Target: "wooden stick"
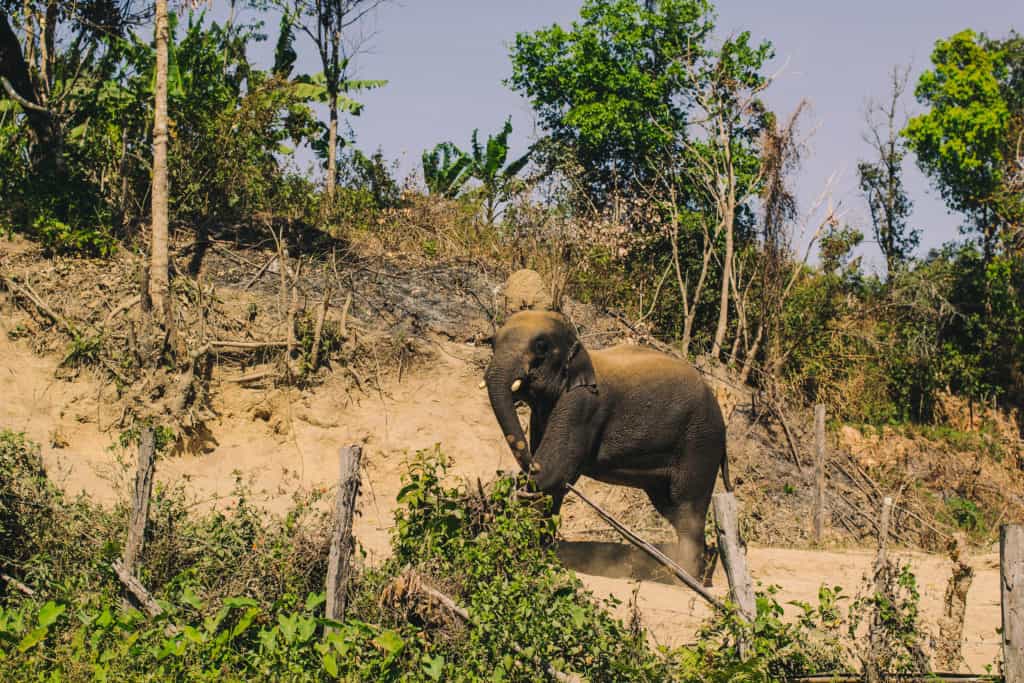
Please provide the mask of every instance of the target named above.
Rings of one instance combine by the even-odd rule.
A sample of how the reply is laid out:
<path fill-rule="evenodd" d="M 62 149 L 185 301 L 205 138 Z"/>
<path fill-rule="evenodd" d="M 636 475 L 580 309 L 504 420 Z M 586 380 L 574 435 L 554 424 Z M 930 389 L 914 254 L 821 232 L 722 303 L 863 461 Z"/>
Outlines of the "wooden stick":
<path fill-rule="evenodd" d="M 31 597 L 35 595 L 35 591 L 23 583 L 5 573 L 0 573 L 0 577 L 6 582 L 14 588 L 25 595 Z"/>
<path fill-rule="evenodd" d="M 566 488 L 577 495 L 580 499 L 591 507 L 611 526 L 631 543 L 649 555 L 672 572 L 680 581 L 693 590 L 710 604 L 721 611 L 728 611 L 725 605 L 710 593 L 693 577 L 672 560 L 654 546 L 634 533 L 610 514 L 588 498 L 580 491 L 571 484 Z"/>
<path fill-rule="evenodd" d="M 153 480 L 155 448 L 155 436 L 152 426 L 146 425 L 141 430 L 136 477 L 128 528 L 128 536 L 124 548 L 122 560 L 125 572 L 134 575 L 137 563 L 143 547 Z"/>
<path fill-rule="evenodd" d="M 749 621 L 753 622 L 756 617 L 756 600 L 747 561 L 745 548 L 739 534 L 737 504 L 734 493 L 729 492 L 713 494 L 712 500 L 717 530 L 718 546 L 732 595 L 742 615 Z M 740 641 L 740 658 L 745 661 L 751 654 L 750 643 Z"/>
<path fill-rule="evenodd" d="M 119 579 L 135 600 L 142 608 L 145 613 L 152 618 L 162 614 L 163 610 L 160 606 L 135 575 L 127 568 L 122 560 L 118 559 L 111 564 L 114 570 Z"/>
<path fill-rule="evenodd" d="M 1003 652 L 1005 683 L 1024 683 L 1024 524 L 1006 524 L 1000 528 L 1000 562 Z"/>
<path fill-rule="evenodd" d="M 252 287 L 273 263 L 278 260 L 278 256 L 274 255 L 262 265 L 255 275 L 243 286 L 243 291 L 245 291 Z"/>
<path fill-rule="evenodd" d="M 38 310 L 64 330 L 68 334 L 73 337 L 77 337 L 79 333 L 76 329 L 61 316 L 51 309 L 27 283 L 18 283 L 13 277 L 0 276 L 0 281 L 2 281 L 8 289 L 16 293 L 29 300 Z"/>
<path fill-rule="evenodd" d="M 348 581 L 350 577 L 353 546 L 352 533 L 352 526 L 360 484 L 360 463 L 362 455 L 362 446 L 354 445 L 340 449 L 339 455 L 339 482 L 332 531 L 326 587 L 326 618 L 340 622 L 344 617 L 346 606 Z"/>
<path fill-rule="evenodd" d="M 243 341 L 221 340 L 208 342 L 211 348 L 225 348 L 248 349 L 274 348 L 287 347 L 290 343 L 287 341 Z"/>
<path fill-rule="evenodd" d="M 815 479 L 814 502 L 814 543 L 820 545 L 823 539 L 824 519 L 824 500 L 826 455 L 825 444 L 825 405 L 817 404 L 814 411 L 815 421 Z"/>
<path fill-rule="evenodd" d="M 315 327 L 310 365 L 310 371 L 315 372 L 318 367 L 320 348 L 322 333 L 329 305 L 330 295 L 329 287 L 325 292 L 322 300 L 319 313 Z"/>

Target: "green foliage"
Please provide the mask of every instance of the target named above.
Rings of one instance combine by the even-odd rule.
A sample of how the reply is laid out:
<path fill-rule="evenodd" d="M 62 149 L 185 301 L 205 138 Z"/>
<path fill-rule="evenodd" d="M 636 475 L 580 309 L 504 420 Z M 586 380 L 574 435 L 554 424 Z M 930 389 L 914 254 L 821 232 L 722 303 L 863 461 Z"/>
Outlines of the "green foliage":
<path fill-rule="evenodd" d="M 976 532 L 983 529 L 984 521 L 980 511 L 976 504 L 972 501 L 958 496 L 953 496 L 946 500 L 947 509 L 957 526 L 966 531 L 971 532 Z"/>
<path fill-rule="evenodd" d="M 461 487 L 448 488 L 444 484 L 444 461 L 422 452 L 410 466 L 398 499 L 404 506 L 397 515 L 393 544 L 395 565 L 417 564 L 446 583 L 470 612 L 474 627 L 456 651 L 462 675 L 472 679 L 531 680 L 537 666 L 514 651 L 514 645 L 521 647 L 527 658 L 538 657 L 563 671 L 572 670 L 592 680 L 639 680 L 664 678 L 664 667 L 647 649 L 642 639 L 632 635 L 622 623 L 615 620 L 585 591 L 577 578 L 564 570 L 545 541 L 555 532 L 554 520 L 542 518 L 540 511 L 516 500 L 516 479 L 500 479 L 488 495 L 474 496 Z"/>
<path fill-rule="evenodd" d="M 431 150 L 425 150 L 422 155 L 422 164 L 425 183 L 430 194 L 452 199 L 458 195 L 470 178 L 470 170 L 471 158 L 451 142 L 441 142 Z"/>
<path fill-rule="evenodd" d="M 481 183 L 478 192 L 482 200 L 484 211 L 484 220 L 489 225 L 493 225 L 497 217 L 500 204 L 508 200 L 515 190 L 515 179 L 529 161 L 530 152 L 506 164 L 508 153 L 508 138 L 512 131 L 511 119 L 507 119 L 501 131 L 489 137 L 484 145 L 478 141 L 478 129 L 472 132 L 470 161 L 467 168 L 469 175 Z"/>
<path fill-rule="evenodd" d="M 666 157 L 676 154 L 679 139 L 685 137 L 691 85 L 688 69 L 703 50 L 713 28 L 711 5 L 701 0 L 672 0 L 648 4 L 633 0 L 585 0 L 578 19 L 567 29 L 557 25 L 530 33 L 519 33 L 511 50 L 512 72 L 508 85 L 528 98 L 549 134 L 556 150 L 569 153 L 583 170 L 587 195 L 600 205 L 612 192 L 651 180 Z"/>
<path fill-rule="evenodd" d="M 933 178 L 947 202 L 953 209 L 963 212 L 982 234 L 987 254 L 992 252 L 997 231 L 1022 216 L 1013 209 L 1020 203 L 999 201 L 1010 198 L 1005 190 L 1009 177 L 1017 172 L 1019 122 L 1024 111 L 1021 93 L 1024 89 L 1011 64 L 1024 61 L 1024 43 L 1014 33 L 1005 41 L 992 40 L 968 29 L 936 42 L 931 58 L 934 69 L 922 73 L 916 89 L 917 99 L 929 109 L 909 121 L 905 133 L 922 169 Z"/>
<path fill-rule="evenodd" d="M 819 592 L 819 604 L 793 603 L 801 612 L 794 622 L 783 621 L 784 610 L 775 597 L 779 588 L 771 586 L 757 593 L 757 616 L 751 624 L 734 612 L 715 618 L 699 630 L 697 644 L 680 654 L 684 672 L 680 679 L 713 683 L 725 683 L 731 681 L 771 682 L 805 675 L 845 670 L 849 663 L 840 644 L 842 620 L 838 607 L 839 602 L 846 599 L 841 588 L 822 587 Z M 739 644 L 741 640 L 749 644 L 749 658 L 741 658 Z"/>

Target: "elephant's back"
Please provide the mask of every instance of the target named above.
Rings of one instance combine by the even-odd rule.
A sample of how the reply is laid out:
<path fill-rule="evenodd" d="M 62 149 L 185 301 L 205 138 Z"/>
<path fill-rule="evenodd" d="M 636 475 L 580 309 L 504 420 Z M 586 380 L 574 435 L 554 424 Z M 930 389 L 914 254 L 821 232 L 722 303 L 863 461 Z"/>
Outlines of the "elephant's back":
<path fill-rule="evenodd" d="M 639 380 L 655 385 L 668 384 L 677 385 L 681 383 L 692 386 L 703 385 L 703 379 L 699 372 L 688 362 L 648 347 L 632 345 L 619 345 L 590 353 L 600 385 L 602 374 L 607 381 L 617 384 L 622 383 L 633 385 Z"/>
<path fill-rule="evenodd" d="M 688 362 L 649 348 L 629 345 L 620 345 L 591 353 L 598 389 L 617 407 L 615 411 L 621 415 L 625 413 L 637 413 L 635 417 L 649 411 L 650 419 L 657 415 L 674 422 L 681 420 L 688 422 L 695 417 L 699 420 L 714 420 L 714 416 L 707 413 L 709 397 L 714 401 L 709 388 L 698 371 Z"/>

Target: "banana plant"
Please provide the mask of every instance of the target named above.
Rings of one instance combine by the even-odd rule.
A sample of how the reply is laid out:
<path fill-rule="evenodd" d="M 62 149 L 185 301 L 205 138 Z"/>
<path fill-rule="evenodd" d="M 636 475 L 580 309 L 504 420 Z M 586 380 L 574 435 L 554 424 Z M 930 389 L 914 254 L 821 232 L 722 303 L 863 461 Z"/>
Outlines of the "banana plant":
<path fill-rule="evenodd" d="M 471 177 L 470 165 L 471 157 L 450 142 L 441 142 L 431 150 L 425 150 L 422 155 L 422 161 L 424 177 L 429 193 L 451 199 L 456 198 Z"/>
<path fill-rule="evenodd" d="M 483 201 L 484 217 L 487 224 L 493 226 L 497 217 L 500 205 L 509 198 L 516 177 L 528 163 L 530 152 L 506 165 L 508 154 L 508 138 L 512 131 L 512 127 L 510 117 L 497 134 L 489 136 L 485 144 L 480 144 L 478 137 L 478 129 L 473 131 L 471 148 L 470 175 L 481 183 L 479 190 Z"/>

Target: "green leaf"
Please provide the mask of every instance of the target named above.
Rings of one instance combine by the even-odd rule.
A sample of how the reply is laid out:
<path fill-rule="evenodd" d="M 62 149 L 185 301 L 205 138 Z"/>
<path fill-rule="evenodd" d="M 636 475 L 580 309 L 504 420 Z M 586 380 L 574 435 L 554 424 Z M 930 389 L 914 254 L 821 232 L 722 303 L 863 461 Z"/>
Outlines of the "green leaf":
<path fill-rule="evenodd" d="M 253 607 L 246 610 L 242 617 L 241 617 L 232 630 L 231 637 L 234 638 L 246 631 L 253 622 L 256 616 L 260 613 L 260 609 L 257 607 Z"/>
<path fill-rule="evenodd" d="M 66 606 L 58 604 L 50 600 L 41 608 L 38 617 L 39 626 L 43 628 L 47 628 L 51 625 L 56 622 L 60 615 L 66 611 Z"/>
<path fill-rule="evenodd" d="M 312 611 L 326 602 L 326 592 L 320 592 L 318 593 L 312 593 L 306 598 L 305 607 L 306 611 Z"/>
<path fill-rule="evenodd" d="M 333 654 L 329 652 L 324 654 L 322 660 L 325 671 L 333 678 L 338 678 L 338 668 L 336 660 Z"/>
<path fill-rule="evenodd" d="M 431 680 L 439 680 L 443 673 L 445 665 L 445 657 L 438 655 L 431 658 L 424 657 L 424 661 L 422 665 L 423 670 Z"/>
<path fill-rule="evenodd" d="M 27 634 L 18 645 L 19 652 L 25 652 L 44 640 L 48 632 L 48 629 L 44 627 L 40 627 L 34 629 Z"/>
<path fill-rule="evenodd" d="M 184 636 L 191 642 L 199 644 L 205 642 L 205 636 L 198 630 L 192 626 L 186 625 L 183 629 Z"/>
<path fill-rule="evenodd" d="M 196 595 L 191 586 L 186 585 L 181 594 L 180 599 L 183 603 L 200 612 L 204 606 L 200 598 Z"/>
<path fill-rule="evenodd" d="M 380 633 L 373 641 L 377 645 L 383 649 L 387 653 L 392 656 L 396 655 L 401 652 L 405 645 L 404 641 L 400 635 L 394 630 L 388 629 Z"/>

